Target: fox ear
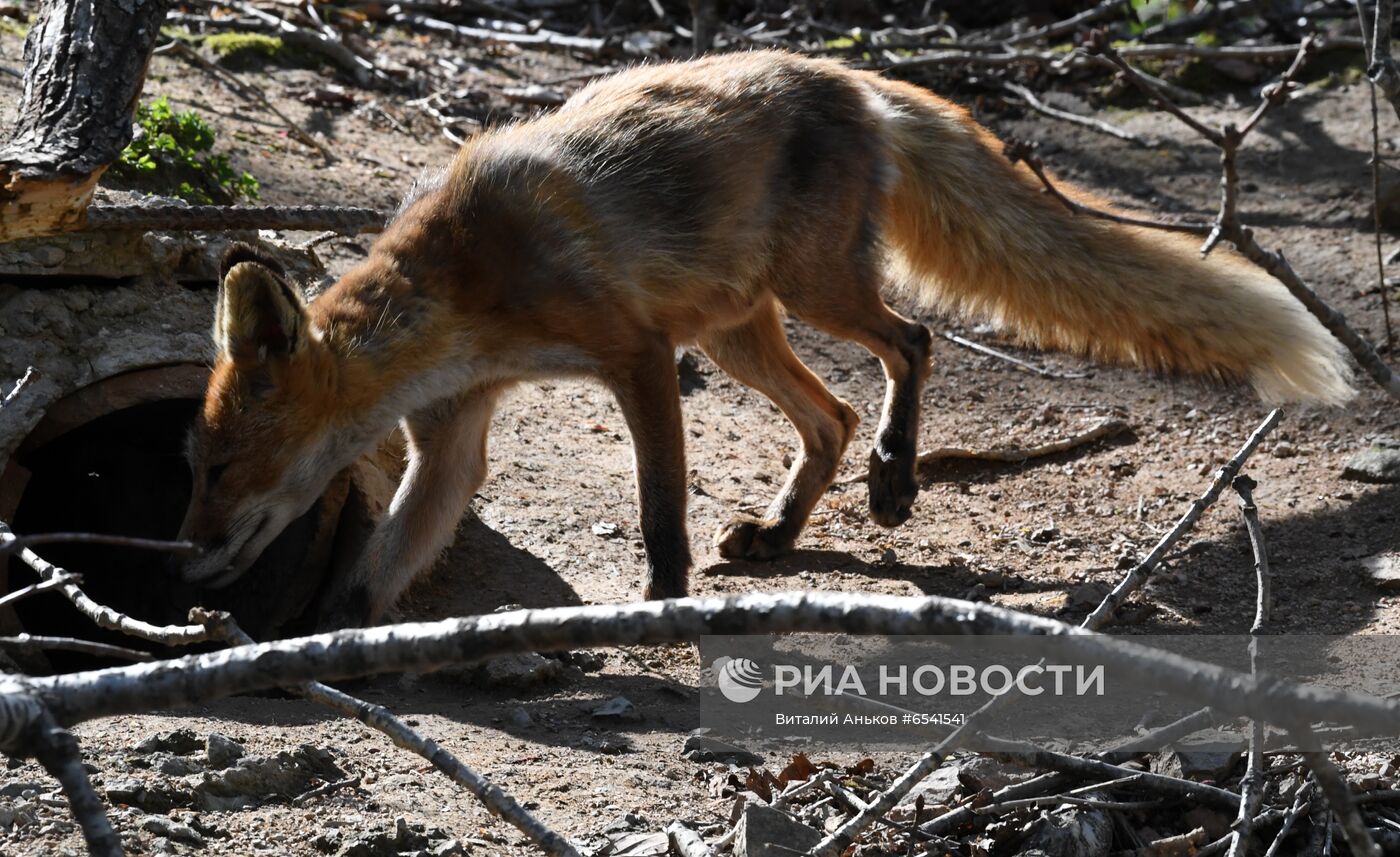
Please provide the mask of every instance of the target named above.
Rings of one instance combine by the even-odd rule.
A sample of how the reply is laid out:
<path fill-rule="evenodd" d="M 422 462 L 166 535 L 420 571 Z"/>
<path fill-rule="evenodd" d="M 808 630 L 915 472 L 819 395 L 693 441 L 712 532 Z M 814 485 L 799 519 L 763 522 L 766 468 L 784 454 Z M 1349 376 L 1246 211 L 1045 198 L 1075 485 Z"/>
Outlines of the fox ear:
<path fill-rule="evenodd" d="M 286 356 L 295 353 L 304 340 L 307 327 L 306 310 L 302 295 L 280 276 L 280 266 L 275 270 L 261 258 L 235 259 L 236 248 L 226 257 L 217 303 L 213 338 L 221 354 L 233 360 L 262 362 L 271 356 Z"/>

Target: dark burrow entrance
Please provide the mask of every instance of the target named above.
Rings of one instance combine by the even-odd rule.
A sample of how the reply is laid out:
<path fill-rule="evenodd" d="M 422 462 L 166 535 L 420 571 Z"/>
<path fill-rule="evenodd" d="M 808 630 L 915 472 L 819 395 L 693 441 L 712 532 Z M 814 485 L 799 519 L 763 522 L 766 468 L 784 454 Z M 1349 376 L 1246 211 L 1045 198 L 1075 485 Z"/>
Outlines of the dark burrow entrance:
<path fill-rule="evenodd" d="M 191 399 L 173 399 L 136 404 L 96 417 L 34 446 L 22 445 L 12 461 L 29 472 L 11 522 L 15 533 L 90 532 L 172 540 L 180 529 L 192 482 L 183 453 L 184 437 L 198 403 Z M 342 513 L 350 517 L 359 503 L 346 503 L 351 481 L 347 472 L 339 477 L 311 510 L 287 528 L 246 576 L 226 590 L 205 590 L 178 580 L 168 554 L 103 545 L 51 544 L 37 550 L 46 560 L 83 576 L 82 588 L 97 601 L 139 619 L 158 624 L 184 624 L 191 605 L 231 610 L 246 631 L 260 640 L 310 630 L 309 608 L 336 556 L 354 552 L 353 526 L 340 528 Z M 94 640 L 154 651 L 160 647 L 96 627 L 57 592 L 46 592 L 14 604 L 13 613 L 0 616 L 4 630 Z M 22 662 L 27 671 L 67 671 L 104 665 L 90 656 L 56 652 Z M 8 561 L 6 592 L 34 582 L 37 575 L 14 556 Z"/>

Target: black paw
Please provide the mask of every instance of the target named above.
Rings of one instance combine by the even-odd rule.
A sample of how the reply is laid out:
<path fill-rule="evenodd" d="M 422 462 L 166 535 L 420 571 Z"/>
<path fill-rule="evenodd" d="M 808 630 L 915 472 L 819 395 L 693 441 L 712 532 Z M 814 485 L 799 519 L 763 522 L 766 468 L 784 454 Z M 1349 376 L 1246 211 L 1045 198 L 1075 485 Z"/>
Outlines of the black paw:
<path fill-rule="evenodd" d="M 909 519 L 919 490 L 915 469 L 916 457 L 913 451 L 887 457 L 876 450 L 871 453 L 868 476 L 868 487 L 871 519 L 878 525 L 889 528 L 897 527 Z"/>

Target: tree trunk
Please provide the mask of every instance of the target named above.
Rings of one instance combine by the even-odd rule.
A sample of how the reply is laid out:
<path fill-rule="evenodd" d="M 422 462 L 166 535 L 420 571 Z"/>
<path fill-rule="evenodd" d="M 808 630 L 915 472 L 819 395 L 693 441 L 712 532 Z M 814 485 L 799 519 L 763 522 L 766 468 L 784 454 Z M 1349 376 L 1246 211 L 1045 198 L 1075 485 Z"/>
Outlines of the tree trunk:
<path fill-rule="evenodd" d="M 25 44 L 26 68 L 16 124 L 8 140 L 0 149 L 0 241 L 55 232 L 79 226 L 99 176 L 130 141 L 133 114 L 154 43 L 170 0 L 45 0 Z"/>

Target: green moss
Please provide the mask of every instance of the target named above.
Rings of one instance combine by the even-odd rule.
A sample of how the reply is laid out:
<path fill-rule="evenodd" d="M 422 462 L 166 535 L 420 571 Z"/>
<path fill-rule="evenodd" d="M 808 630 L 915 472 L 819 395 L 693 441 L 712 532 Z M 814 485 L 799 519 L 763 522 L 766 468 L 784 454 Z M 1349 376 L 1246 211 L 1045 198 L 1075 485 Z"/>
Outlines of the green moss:
<path fill-rule="evenodd" d="M 217 57 L 224 58 L 255 56 L 274 58 L 284 51 L 284 41 L 279 37 L 256 33 L 230 32 L 206 35 L 202 39 L 203 45 L 209 48 Z"/>
<path fill-rule="evenodd" d="M 23 23 L 7 16 L 0 15 L 0 35 L 14 36 L 22 40 L 27 38 L 28 33 L 30 29 L 30 23 Z"/>

